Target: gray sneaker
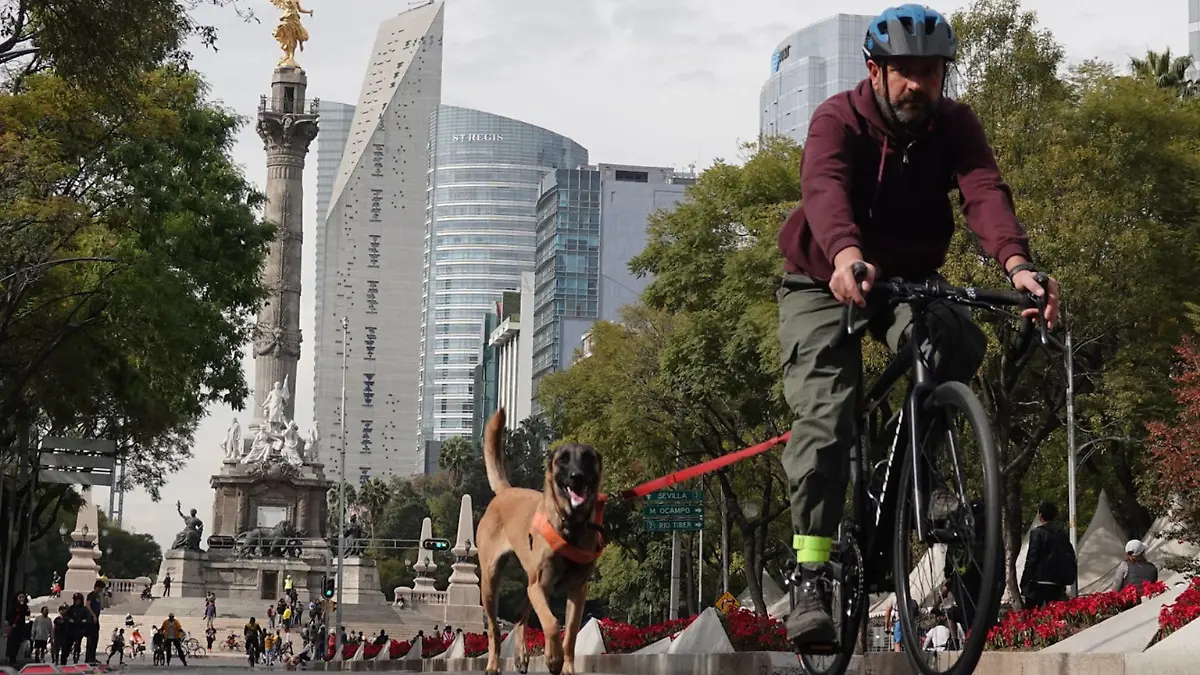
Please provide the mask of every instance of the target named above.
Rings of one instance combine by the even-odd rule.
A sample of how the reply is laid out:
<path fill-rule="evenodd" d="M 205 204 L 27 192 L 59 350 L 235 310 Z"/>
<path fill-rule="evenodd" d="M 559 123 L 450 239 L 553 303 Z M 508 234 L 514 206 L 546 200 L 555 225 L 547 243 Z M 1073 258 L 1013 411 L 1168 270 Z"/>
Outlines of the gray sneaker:
<path fill-rule="evenodd" d="M 832 618 L 831 603 L 831 570 L 828 564 L 812 565 L 804 564 L 799 566 L 793 578 L 796 585 L 797 600 L 788 617 L 786 625 L 788 638 L 795 644 L 800 653 L 817 654 L 831 653 L 837 650 L 837 631 Z"/>

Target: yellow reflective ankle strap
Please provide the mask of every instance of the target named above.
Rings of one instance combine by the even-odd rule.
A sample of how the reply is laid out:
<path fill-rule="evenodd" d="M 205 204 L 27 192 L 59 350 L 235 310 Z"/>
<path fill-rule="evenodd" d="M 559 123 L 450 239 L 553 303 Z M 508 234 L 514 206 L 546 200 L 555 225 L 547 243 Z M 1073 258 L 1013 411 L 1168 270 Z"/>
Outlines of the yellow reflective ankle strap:
<path fill-rule="evenodd" d="M 797 563 L 822 563 L 829 561 L 833 538 L 798 535 L 794 535 L 793 547 L 797 552 Z"/>

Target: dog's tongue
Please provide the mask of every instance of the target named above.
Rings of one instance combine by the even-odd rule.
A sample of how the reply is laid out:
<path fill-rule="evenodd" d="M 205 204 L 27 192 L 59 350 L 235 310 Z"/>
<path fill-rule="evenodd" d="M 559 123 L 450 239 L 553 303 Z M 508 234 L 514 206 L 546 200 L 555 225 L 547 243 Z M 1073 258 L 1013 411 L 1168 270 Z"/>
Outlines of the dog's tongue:
<path fill-rule="evenodd" d="M 567 491 L 569 498 L 572 507 L 577 507 L 581 505 L 585 501 L 585 497 L 578 494 L 572 489 L 568 486 Z"/>

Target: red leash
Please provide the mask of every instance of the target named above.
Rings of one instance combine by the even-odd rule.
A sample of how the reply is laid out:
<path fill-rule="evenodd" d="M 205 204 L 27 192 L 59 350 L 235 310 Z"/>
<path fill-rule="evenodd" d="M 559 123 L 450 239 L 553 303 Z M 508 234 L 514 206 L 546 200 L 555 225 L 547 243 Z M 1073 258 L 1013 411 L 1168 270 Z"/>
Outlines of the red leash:
<path fill-rule="evenodd" d="M 713 472 L 744 459 L 766 452 L 777 445 L 786 442 L 790 436 L 790 431 L 779 436 L 758 444 L 702 463 L 647 482 L 630 489 L 620 492 L 618 496 L 625 499 L 634 499 L 643 497 L 651 493 Z"/>

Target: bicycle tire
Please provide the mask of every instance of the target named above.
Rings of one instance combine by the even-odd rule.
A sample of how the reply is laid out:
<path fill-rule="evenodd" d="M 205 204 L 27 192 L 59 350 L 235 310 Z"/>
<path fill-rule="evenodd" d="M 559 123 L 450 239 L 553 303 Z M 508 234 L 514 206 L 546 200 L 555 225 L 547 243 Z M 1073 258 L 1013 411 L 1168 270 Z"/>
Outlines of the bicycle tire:
<path fill-rule="evenodd" d="M 838 652 L 827 665 L 816 662 L 818 655 L 800 654 L 800 660 L 803 671 L 808 675 L 844 675 L 849 668 L 854 654 L 855 646 L 864 628 L 867 604 L 864 583 L 863 557 L 852 527 L 844 521 L 838 535 L 838 562 L 845 568 L 848 562 L 856 567 L 851 583 L 853 587 L 846 583 L 846 574 L 841 578 L 841 591 L 834 599 L 842 601 L 833 608 L 843 614 L 842 633 Z M 830 655 L 820 655 L 826 659 Z"/>
<path fill-rule="evenodd" d="M 973 432 L 982 474 L 984 528 L 982 569 L 977 607 L 958 660 L 947 670 L 940 670 L 918 656 L 924 652 L 918 637 L 918 618 L 911 613 L 912 600 L 907 580 L 912 570 L 907 569 L 909 539 L 914 513 L 912 502 L 913 474 L 910 455 L 906 453 L 900 476 L 899 499 L 893 543 L 893 570 L 896 580 L 896 603 L 906 657 L 915 671 L 925 675 L 968 675 L 973 672 L 985 648 L 988 631 L 996 622 L 1001 594 L 996 578 L 1002 573 L 1001 556 L 1001 513 L 1000 474 L 998 455 L 987 414 L 975 393 L 963 383 L 951 382 L 939 385 L 931 394 L 931 405 L 940 410 L 951 409 L 965 417 Z"/>

